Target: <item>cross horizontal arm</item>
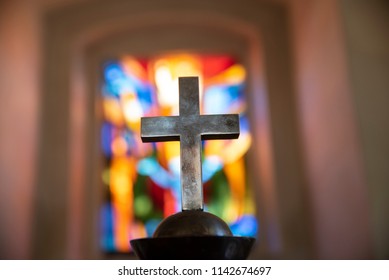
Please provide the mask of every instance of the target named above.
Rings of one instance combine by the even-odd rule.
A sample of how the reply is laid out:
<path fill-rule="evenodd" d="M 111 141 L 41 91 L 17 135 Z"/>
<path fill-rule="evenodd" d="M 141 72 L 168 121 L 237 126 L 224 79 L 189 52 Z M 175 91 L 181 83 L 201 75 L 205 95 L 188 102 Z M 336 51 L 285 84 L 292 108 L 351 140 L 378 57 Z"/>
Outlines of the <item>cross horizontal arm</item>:
<path fill-rule="evenodd" d="M 143 142 L 153 142 L 174 141 L 179 141 L 180 137 L 179 124 L 179 118 L 175 116 L 169 116 L 165 117 L 145 117 L 141 118 L 141 138 Z"/>
<path fill-rule="evenodd" d="M 234 139 L 238 138 L 240 133 L 239 122 L 239 114 L 223 114 L 219 115 L 200 115 L 201 132 L 202 140 L 219 139 Z"/>

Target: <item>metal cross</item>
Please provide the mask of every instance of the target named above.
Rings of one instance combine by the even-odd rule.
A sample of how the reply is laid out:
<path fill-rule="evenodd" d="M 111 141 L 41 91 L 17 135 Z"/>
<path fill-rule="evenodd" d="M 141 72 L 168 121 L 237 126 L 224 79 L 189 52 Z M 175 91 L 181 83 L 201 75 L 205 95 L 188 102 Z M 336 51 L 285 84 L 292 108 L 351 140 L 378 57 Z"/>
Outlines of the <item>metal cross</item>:
<path fill-rule="evenodd" d="M 239 114 L 204 115 L 200 115 L 199 108 L 199 94 L 198 77 L 181 77 L 179 80 L 179 116 L 155 117 L 147 117 L 141 118 L 141 137 L 143 142 L 180 141 L 182 209 L 183 210 L 203 210 L 203 204 L 202 175 L 201 164 L 201 140 L 218 139 L 233 139 L 239 137 Z"/>

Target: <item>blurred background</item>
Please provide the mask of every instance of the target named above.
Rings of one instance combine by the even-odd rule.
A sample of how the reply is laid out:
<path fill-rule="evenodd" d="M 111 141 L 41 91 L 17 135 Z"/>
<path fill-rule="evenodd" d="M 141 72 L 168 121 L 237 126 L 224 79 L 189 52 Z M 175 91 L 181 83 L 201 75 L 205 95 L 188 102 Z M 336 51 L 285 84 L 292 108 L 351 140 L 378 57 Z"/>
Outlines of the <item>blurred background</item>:
<path fill-rule="evenodd" d="M 0 5 L 0 259 L 94 259 L 135 258 L 128 240 L 150 236 L 162 219 L 180 210 L 179 172 L 179 142 L 142 144 L 139 135 L 140 117 L 178 114 L 178 76 L 199 76 L 201 114 L 236 113 L 240 115 L 241 135 L 237 141 L 203 141 L 203 179 L 206 210 L 223 218 L 230 226 L 235 235 L 257 237 L 257 242 L 251 255 L 252 259 L 389 259 L 389 35 L 389 3 L 384 0 L 293 0 L 189 1 L 167 0 L 1 0 Z"/>

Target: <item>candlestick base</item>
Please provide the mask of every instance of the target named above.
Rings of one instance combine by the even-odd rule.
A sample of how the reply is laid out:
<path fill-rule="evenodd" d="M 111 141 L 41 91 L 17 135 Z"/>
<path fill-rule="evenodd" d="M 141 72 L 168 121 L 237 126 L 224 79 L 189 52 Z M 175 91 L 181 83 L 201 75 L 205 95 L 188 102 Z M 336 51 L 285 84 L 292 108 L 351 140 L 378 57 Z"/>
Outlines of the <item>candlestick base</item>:
<path fill-rule="evenodd" d="M 227 224 L 220 218 L 212 214 L 198 210 L 191 210 L 177 213 L 165 219 L 157 228 L 153 235 L 153 238 L 148 238 L 133 240 L 131 242 L 132 247 L 137 255 L 141 259 L 247 259 L 255 239 L 246 237 L 234 237 L 231 232 Z"/>
<path fill-rule="evenodd" d="M 180 237 L 167 237 L 147 238 L 132 240 L 131 243 L 133 249 L 138 257 L 143 260 L 157 260 L 168 259 L 173 260 L 177 259 L 194 260 L 206 260 L 215 259 L 232 260 L 247 259 L 255 239 L 247 237 L 219 236 L 184 236 Z"/>

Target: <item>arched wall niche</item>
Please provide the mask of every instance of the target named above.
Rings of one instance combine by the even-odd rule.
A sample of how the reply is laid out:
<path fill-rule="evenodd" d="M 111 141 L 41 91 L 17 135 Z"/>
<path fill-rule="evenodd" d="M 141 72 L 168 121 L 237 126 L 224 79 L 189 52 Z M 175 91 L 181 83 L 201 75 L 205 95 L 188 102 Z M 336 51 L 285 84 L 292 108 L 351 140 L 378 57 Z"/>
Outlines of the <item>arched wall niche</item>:
<path fill-rule="evenodd" d="M 99 71 L 103 60 L 125 54 L 140 55 L 169 51 L 224 52 L 236 55 L 249 69 L 247 97 L 250 105 L 249 114 L 254 131 L 254 144 L 249 156 L 258 212 L 261 223 L 259 244 L 253 254 L 253 258 L 306 258 L 311 254 L 309 224 L 304 201 L 304 182 L 297 130 L 293 93 L 290 73 L 286 19 L 285 10 L 274 4 L 243 0 L 238 9 L 234 1 L 225 1 L 221 7 L 203 0 L 193 3 L 146 1 L 99 1 L 98 5 L 86 2 L 48 13 L 45 23 L 45 73 L 46 80 L 42 102 L 42 132 L 38 183 L 37 188 L 34 258 L 102 258 L 98 244 L 98 210 L 101 200 L 99 189 L 98 125 L 99 115 L 98 100 Z"/>

